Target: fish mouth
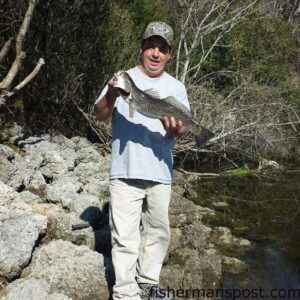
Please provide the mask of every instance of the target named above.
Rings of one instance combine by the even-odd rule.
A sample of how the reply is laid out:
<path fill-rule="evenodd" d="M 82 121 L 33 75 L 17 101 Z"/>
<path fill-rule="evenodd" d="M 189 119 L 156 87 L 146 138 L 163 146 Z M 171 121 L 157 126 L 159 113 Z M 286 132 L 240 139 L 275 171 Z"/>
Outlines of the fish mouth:
<path fill-rule="evenodd" d="M 120 94 L 127 97 L 128 96 L 130 95 L 130 92 L 126 91 L 126 90 L 119 87 L 117 87 Z"/>

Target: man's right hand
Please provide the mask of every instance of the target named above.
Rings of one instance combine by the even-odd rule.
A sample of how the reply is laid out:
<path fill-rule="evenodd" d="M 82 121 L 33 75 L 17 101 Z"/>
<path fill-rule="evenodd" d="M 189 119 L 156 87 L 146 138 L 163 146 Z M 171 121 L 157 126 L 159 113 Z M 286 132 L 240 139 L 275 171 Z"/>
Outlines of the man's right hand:
<path fill-rule="evenodd" d="M 105 95 L 96 103 L 95 108 L 96 118 L 100 121 L 107 121 L 112 115 L 114 108 L 115 102 L 119 94 L 118 88 L 114 86 L 118 83 L 114 75 L 109 81 L 107 85 L 108 89 Z"/>
<path fill-rule="evenodd" d="M 119 96 L 119 92 L 117 87 L 114 86 L 118 83 L 117 82 L 116 77 L 114 76 L 109 80 L 108 85 L 108 89 L 107 94 L 109 102 L 110 101 L 112 100 L 113 101 Z"/>

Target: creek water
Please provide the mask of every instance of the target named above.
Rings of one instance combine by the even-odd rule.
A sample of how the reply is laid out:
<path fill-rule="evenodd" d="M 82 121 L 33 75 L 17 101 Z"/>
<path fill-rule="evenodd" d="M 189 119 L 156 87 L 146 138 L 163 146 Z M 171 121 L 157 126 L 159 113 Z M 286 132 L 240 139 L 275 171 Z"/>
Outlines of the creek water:
<path fill-rule="evenodd" d="M 203 220 L 214 226 L 228 226 L 236 236 L 245 238 L 251 241 L 253 245 L 252 249 L 242 254 L 235 254 L 236 257 L 247 263 L 248 268 L 245 273 L 237 275 L 223 274 L 222 289 L 238 289 L 237 299 L 300 299 L 300 173 L 296 170 L 287 172 L 262 176 L 218 178 L 210 179 L 200 179 L 193 188 L 197 191 L 197 198 L 194 202 L 214 209 L 217 213 L 213 219 Z"/>

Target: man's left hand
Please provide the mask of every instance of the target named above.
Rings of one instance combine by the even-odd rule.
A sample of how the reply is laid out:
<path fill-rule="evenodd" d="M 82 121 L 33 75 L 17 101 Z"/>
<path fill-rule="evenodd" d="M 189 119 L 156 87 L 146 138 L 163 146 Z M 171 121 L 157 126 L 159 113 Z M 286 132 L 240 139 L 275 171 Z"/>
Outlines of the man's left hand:
<path fill-rule="evenodd" d="M 181 120 L 177 120 L 173 117 L 171 117 L 165 116 L 161 121 L 166 132 L 169 136 L 174 137 L 179 137 L 185 134 L 186 133 L 186 129 L 182 121 Z"/>

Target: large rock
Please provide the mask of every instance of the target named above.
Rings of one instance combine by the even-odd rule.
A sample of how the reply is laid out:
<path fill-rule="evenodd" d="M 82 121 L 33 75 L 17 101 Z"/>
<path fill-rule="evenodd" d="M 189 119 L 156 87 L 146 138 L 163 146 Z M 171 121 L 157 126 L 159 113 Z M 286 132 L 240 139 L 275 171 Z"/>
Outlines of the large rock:
<path fill-rule="evenodd" d="M 76 156 L 77 156 L 75 160 L 75 165 L 77 165 L 80 163 L 90 163 L 90 162 L 94 163 L 98 163 L 101 161 L 101 157 L 97 151 L 92 147 L 87 147 L 81 149 L 76 152 Z"/>
<path fill-rule="evenodd" d="M 12 218 L 16 218 L 17 216 L 26 215 L 32 213 L 32 210 L 29 205 L 24 202 L 21 198 L 19 194 L 19 193 L 16 192 L 9 186 L 0 181 L 0 222 L 2 221 L 3 222 Z"/>
<path fill-rule="evenodd" d="M 191 201 L 183 197 L 179 196 L 175 193 L 173 193 L 172 199 L 170 205 L 170 226 L 173 227 L 181 227 L 187 224 L 191 224 L 198 221 L 202 219 L 203 216 L 212 215 L 210 216 L 214 215 L 214 211 L 208 208 L 204 208 L 200 206 L 196 205 Z"/>
<path fill-rule="evenodd" d="M 181 242 L 184 247 L 188 247 L 192 249 L 204 249 L 208 247 L 211 230 L 211 229 L 203 224 L 199 221 L 198 221 L 183 227 L 182 232 Z"/>
<path fill-rule="evenodd" d="M 4 296 L 0 298 L 2 300 L 18 300 L 22 299 L 31 300 L 72 300 L 72 299 L 63 294 L 57 293 L 50 293 L 50 284 L 46 280 L 42 279 L 36 279 L 32 278 L 27 280 L 25 279 L 19 279 L 13 282 L 6 287 Z"/>
<path fill-rule="evenodd" d="M 84 222 L 77 213 L 71 212 L 72 213 L 67 213 L 63 211 L 55 211 L 49 215 L 48 218 L 49 223 L 48 228 L 48 232 L 49 238 L 54 239 L 60 239 L 64 240 L 69 241 L 77 245 L 87 245 L 90 249 L 95 250 L 95 234 L 92 227 L 88 227 L 83 229 L 77 230 L 72 230 L 72 225 L 81 224 Z"/>
<path fill-rule="evenodd" d="M 78 195 L 78 194 L 82 189 L 82 185 L 75 176 L 69 175 L 67 176 L 62 176 L 58 178 L 52 184 L 47 186 L 46 193 L 46 199 L 48 202 L 57 203 L 61 203 L 63 207 L 68 208 Z"/>
<path fill-rule="evenodd" d="M 176 262 L 178 263 L 163 267 L 161 274 L 161 282 L 162 286 L 171 288 L 177 290 L 183 287 L 185 290 L 200 289 L 206 289 L 210 288 L 215 289 L 220 287 L 222 265 L 221 256 L 217 254 L 214 249 L 208 249 L 200 252 L 188 248 L 186 251 L 181 253 L 182 259 Z"/>
<path fill-rule="evenodd" d="M 8 279 L 12 279 L 19 275 L 25 266 L 29 263 L 33 249 L 38 238 L 46 232 L 47 224 L 47 220 L 45 216 L 31 214 L 18 217 L 4 221 L 0 226 L 0 275 Z"/>
<path fill-rule="evenodd" d="M 11 188 L 0 181 L 0 276 L 8 279 L 12 279 L 20 274 L 23 268 L 27 265 L 30 260 L 33 249 L 39 237 L 45 234 L 47 226 L 47 217 L 33 213 L 32 208 L 21 199 L 20 195 Z"/>
<path fill-rule="evenodd" d="M 21 276 L 26 278 L 45 279 L 50 285 L 50 293 L 61 293 L 75 300 L 91 300 L 108 299 L 109 296 L 108 287 L 105 277 L 105 272 L 104 259 L 102 255 L 96 252 L 91 250 L 86 246 L 78 246 L 67 241 L 57 240 L 43 246 L 34 253 L 32 261 L 29 267 L 24 270 Z"/>
<path fill-rule="evenodd" d="M 252 246 L 250 241 L 242 238 L 238 238 L 234 236 L 231 232 L 229 228 L 225 227 L 215 227 L 212 232 L 211 237 L 212 242 L 220 249 L 224 252 L 224 251 L 230 253 L 236 253 L 245 251 L 249 250 Z"/>

